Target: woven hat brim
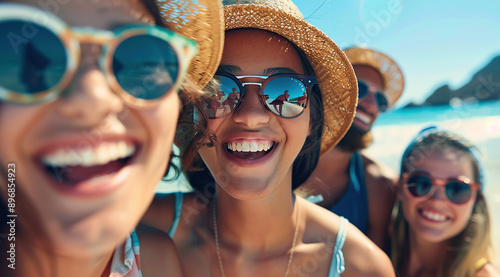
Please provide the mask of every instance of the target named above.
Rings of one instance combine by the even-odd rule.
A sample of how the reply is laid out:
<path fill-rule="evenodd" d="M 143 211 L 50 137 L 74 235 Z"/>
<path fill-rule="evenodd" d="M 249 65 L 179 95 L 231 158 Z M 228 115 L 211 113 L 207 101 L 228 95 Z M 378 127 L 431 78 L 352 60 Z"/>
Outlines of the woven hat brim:
<path fill-rule="evenodd" d="M 167 27 L 192 40 L 196 41 L 198 45 L 198 52 L 191 62 L 188 72 L 191 79 L 202 88 L 211 80 L 219 65 L 222 56 L 224 35 L 224 21 L 221 1 L 207 0 L 178 0 L 174 1 L 170 0 L 156 0 L 161 14 Z"/>
<path fill-rule="evenodd" d="M 225 24 L 226 30 L 242 28 L 254 28 L 273 32 L 289 40 L 304 52 L 311 64 L 321 89 L 324 112 L 324 123 L 321 144 L 320 155 L 323 155 L 332 149 L 340 140 L 351 126 L 355 113 L 357 102 L 357 82 L 353 69 L 344 53 L 328 36 L 305 20 L 298 18 L 278 9 L 256 4 L 240 4 L 236 5 L 229 5 L 224 7 Z"/>
<path fill-rule="evenodd" d="M 389 108 L 392 108 L 403 92 L 404 88 L 404 76 L 402 70 L 395 61 L 383 53 L 374 50 L 361 47 L 355 47 L 344 50 L 344 52 L 353 66 L 362 65 L 372 67 L 380 73 L 383 79 L 384 87 L 384 92 L 389 104 Z"/>

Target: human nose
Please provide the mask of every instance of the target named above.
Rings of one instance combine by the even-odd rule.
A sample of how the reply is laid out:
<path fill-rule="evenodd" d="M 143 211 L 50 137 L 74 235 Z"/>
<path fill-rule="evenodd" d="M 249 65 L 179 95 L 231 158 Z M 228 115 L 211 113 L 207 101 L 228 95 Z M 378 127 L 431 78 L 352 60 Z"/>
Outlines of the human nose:
<path fill-rule="evenodd" d="M 445 192 L 444 188 L 446 187 L 442 186 L 438 186 L 434 185 L 433 190 L 430 192 L 432 193 L 429 199 L 437 201 L 444 201 L 446 196 L 445 197 Z"/>
<path fill-rule="evenodd" d="M 79 68 L 70 84 L 63 93 L 63 96 L 56 108 L 60 115 L 75 121 L 75 123 L 87 126 L 98 125 L 100 121 L 113 114 L 117 114 L 124 109 L 124 104 L 122 99 L 116 94 L 112 90 L 108 83 L 104 74 L 97 65 L 98 58 L 95 48 L 88 48 L 82 47 L 81 62 Z"/>
<path fill-rule="evenodd" d="M 234 111 L 233 116 L 233 120 L 238 123 L 242 123 L 246 125 L 251 128 L 256 127 L 261 124 L 264 124 L 268 122 L 270 118 L 270 113 L 263 105 L 260 98 L 259 91 L 259 86 L 255 85 L 246 85 L 245 88 L 245 93 L 243 97 L 242 101 L 238 108 Z"/>

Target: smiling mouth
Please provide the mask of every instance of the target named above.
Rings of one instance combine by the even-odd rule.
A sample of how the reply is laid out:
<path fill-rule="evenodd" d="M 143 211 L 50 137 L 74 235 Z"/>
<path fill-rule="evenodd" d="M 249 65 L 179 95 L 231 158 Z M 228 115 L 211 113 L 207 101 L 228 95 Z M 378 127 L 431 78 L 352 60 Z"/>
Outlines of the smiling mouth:
<path fill-rule="evenodd" d="M 104 177 L 114 174 L 127 165 L 137 152 L 137 148 L 134 144 L 122 141 L 118 142 L 108 142 L 100 144 L 96 147 L 84 149 L 61 148 L 54 152 L 44 155 L 38 159 L 46 173 L 60 185 L 69 186 L 74 186 L 83 182 L 91 182 L 96 183 Z"/>
<path fill-rule="evenodd" d="M 449 219 L 448 218 L 448 217 L 443 214 L 430 211 L 421 209 L 420 209 L 417 211 L 421 214 L 420 215 L 427 219 L 437 222 L 443 222 Z"/>
<path fill-rule="evenodd" d="M 367 125 L 370 125 L 372 122 L 371 118 L 366 115 L 362 113 L 358 113 L 360 112 L 356 113 L 355 118 L 356 118 L 362 122 Z"/>
<path fill-rule="evenodd" d="M 261 158 L 270 153 L 273 149 L 276 143 L 272 141 L 254 140 L 238 140 L 236 141 L 232 141 L 225 143 L 226 148 L 229 153 L 235 157 L 240 159 L 253 160 Z"/>

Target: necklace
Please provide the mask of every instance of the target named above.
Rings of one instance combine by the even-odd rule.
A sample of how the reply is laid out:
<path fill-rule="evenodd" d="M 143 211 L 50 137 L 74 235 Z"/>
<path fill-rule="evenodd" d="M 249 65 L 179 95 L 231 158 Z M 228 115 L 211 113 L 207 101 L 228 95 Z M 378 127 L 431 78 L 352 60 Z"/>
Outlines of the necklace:
<path fill-rule="evenodd" d="M 226 277 L 225 276 L 220 250 L 218 233 L 217 222 L 216 205 L 216 201 L 214 198 L 213 209 L 213 221 L 215 240 L 216 249 L 219 266 L 222 277 Z M 292 246 L 285 273 L 285 277 L 288 275 L 293 258 L 297 238 L 298 234 L 298 230 L 299 209 L 298 202 L 296 202 L 297 204 L 296 227 L 295 225 L 294 237 L 292 242 Z"/>

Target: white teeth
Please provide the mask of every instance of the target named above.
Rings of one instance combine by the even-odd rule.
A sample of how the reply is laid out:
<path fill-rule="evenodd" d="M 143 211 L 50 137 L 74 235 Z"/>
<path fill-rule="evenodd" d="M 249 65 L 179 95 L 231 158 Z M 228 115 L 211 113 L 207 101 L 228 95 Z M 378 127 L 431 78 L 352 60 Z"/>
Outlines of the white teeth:
<path fill-rule="evenodd" d="M 272 146 L 274 142 L 264 141 L 244 141 L 242 142 L 228 142 L 228 149 L 232 151 L 243 152 L 254 152 L 265 151 L 269 150 Z"/>
<path fill-rule="evenodd" d="M 256 142 L 255 141 L 251 143 L 250 146 L 250 151 L 253 152 L 257 152 L 258 150 L 258 146 Z"/>
<path fill-rule="evenodd" d="M 62 148 L 51 154 L 42 157 L 42 160 L 45 165 L 53 167 L 76 166 L 83 166 L 87 167 L 106 164 L 112 161 L 131 156 L 135 153 L 135 146 L 122 141 L 118 142 L 101 143 L 96 147 L 92 148 L 90 147 L 78 149 L 69 148 L 63 149 Z"/>
<path fill-rule="evenodd" d="M 242 147 L 242 152 L 250 152 L 250 146 L 248 142 L 243 142 Z"/>
<path fill-rule="evenodd" d="M 422 211 L 422 215 L 427 218 L 436 221 L 444 221 L 446 220 L 446 216 L 442 214 L 432 212 L 428 211 Z"/>
<path fill-rule="evenodd" d="M 369 117 L 364 114 L 360 112 L 357 112 L 355 116 L 356 118 L 360 120 L 366 124 L 370 124 L 371 122 L 371 121 L 370 117 Z"/>

